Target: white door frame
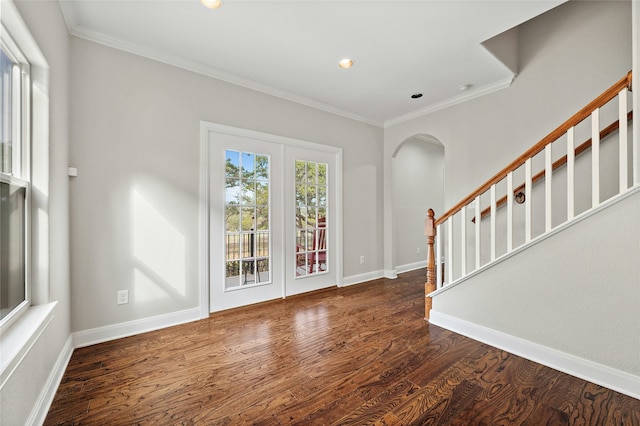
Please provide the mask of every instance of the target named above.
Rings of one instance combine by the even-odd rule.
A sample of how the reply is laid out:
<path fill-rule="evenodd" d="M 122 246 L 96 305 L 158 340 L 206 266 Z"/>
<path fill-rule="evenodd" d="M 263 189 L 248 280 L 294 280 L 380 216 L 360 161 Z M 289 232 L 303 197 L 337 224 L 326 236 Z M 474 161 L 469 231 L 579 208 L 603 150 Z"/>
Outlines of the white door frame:
<path fill-rule="evenodd" d="M 280 144 L 285 147 L 297 147 L 329 153 L 335 156 L 336 167 L 335 176 L 336 181 L 335 190 L 335 222 L 331 225 L 335 227 L 336 236 L 335 259 L 336 283 L 339 288 L 343 285 L 343 246 L 342 183 L 342 149 L 330 146 L 276 135 L 209 122 L 200 121 L 200 188 L 199 207 L 200 215 L 199 219 L 200 247 L 200 318 L 208 318 L 210 313 L 210 198 L 210 190 L 209 137 L 210 133 L 237 136 Z"/>

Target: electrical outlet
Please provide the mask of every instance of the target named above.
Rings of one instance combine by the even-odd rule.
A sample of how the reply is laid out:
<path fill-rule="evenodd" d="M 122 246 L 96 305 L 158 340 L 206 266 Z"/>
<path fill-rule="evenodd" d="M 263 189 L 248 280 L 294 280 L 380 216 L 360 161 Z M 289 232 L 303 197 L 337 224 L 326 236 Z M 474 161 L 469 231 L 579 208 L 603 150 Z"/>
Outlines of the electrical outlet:
<path fill-rule="evenodd" d="M 123 304 L 128 304 L 128 290 L 121 290 L 117 292 L 117 303 L 118 305 Z"/>
<path fill-rule="evenodd" d="M 416 250 L 416 254 L 418 255 L 422 253 L 421 252 L 419 245 Z"/>
<path fill-rule="evenodd" d="M 360 264 L 365 264 L 365 256 L 363 255 L 364 256 L 360 256 Z"/>

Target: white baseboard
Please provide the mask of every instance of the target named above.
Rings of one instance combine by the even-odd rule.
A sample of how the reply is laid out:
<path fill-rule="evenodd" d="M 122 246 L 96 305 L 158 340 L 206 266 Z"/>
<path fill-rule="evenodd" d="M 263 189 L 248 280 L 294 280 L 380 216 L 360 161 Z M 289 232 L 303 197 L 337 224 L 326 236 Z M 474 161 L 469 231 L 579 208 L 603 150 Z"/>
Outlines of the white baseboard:
<path fill-rule="evenodd" d="M 377 270 L 379 271 L 374 271 L 366 273 L 344 277 L 342 284 L 343 287 L 377 279 L 385 277 L 382 270 Z"/>
<path fill-rule="evenodd" d="M 384 278 L 391 279 L 396 279 L 397 277 L 397 270 L 395 269 L 391 269 L 393 270 L 384 270 Z"/>
<path fill-rule="evenodd" d="M 147 332 L 181 324 L 194 321 L 201 319 L 200 307 L 194 308 L 143 319 L 76 332 L 72 334 L 74 347 L 78 348 Z"/>
<path fill-rule="evenodd" d="M 58 388 L 73 352 L 73 340 L 71 334 L 65 344 L 48 378 L 46 383 L 39 396 L 26 424 L 29 425 L 43 425 Z"/>
<path fill-rule="evenodd" d="M 415 262 L 410 264 L 400 265 L 396 267 L 396 270 L 398 274 L 407 272 L 423 268 L 426 268 L 427 264 L 426 260 L 422 260 L 424 261 Z"/>
<path fill-rule="evenodd" d="M 640 400 L 640 377 L 591 361 L 529 341 L 461 319 L 439 312 L 431 310 L 429 322 L 436 325 L 538 363 L 635 398 Z"/>

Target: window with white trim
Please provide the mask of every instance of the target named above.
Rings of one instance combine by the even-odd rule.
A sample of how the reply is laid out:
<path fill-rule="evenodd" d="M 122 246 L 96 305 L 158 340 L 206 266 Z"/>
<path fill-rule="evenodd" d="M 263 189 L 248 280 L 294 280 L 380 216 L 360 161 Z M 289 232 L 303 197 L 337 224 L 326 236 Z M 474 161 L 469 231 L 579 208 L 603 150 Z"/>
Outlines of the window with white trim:
<path fill-rule="evenodd" d="M 30 189 L 30 153 L 29 120 L 31 115 L 30 92 L 30 66 L 22 53 L 3 24 L 0 36 L 0 226 L 0 326 L 8 324 L 21 312 L 30 306 L 29 271 L 29 245 Z"/>

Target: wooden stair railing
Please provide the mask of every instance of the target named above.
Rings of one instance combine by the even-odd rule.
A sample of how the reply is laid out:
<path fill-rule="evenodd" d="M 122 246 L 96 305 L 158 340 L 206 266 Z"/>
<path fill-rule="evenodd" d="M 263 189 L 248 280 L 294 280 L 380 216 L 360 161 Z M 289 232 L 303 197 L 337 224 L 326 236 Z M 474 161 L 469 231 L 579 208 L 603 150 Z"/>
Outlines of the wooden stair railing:
<path fill-rule="evenodd" d="M 631 82 L 632 76 L 631 71 L 625 76 L 573 116 L 517 158 L 511 163 L 466 197 L 451 208 L 442 216 L 436 220 L 435 225 L 439 225 L 462 208 L 471 202 L 479 195 L 489 190 L 491 186 L 501 181 L 509 173 L 514 171 L 519 167 L 524 164 L 527 159 L 532 157 L 539 153 L 549 144 L 555 141 L 567 132 L 569 128 L 574 127 L 588 117 L 595 109 L 600 107 L 611 100 L 626 86 L 631 91 Z"/>
<path fill-rule="evenodd" d="M 600 141 L 619 129 L 619 120 L 617 120 L 600 131 Z M 592 142 L 592 138 L 590 138 L 575 148 L 575 157 L 577 157 L 584 152 L 591 148 Z M 513 189 L 513 195 L 523 197 L 516 201 L 520 204 L 525 201 L 523 192 L 526 186 L 524 183 Z M 563 166 L 567 163 L 567 155 L 564 155 L 554 162 L 552 166 L 552 172 Z M 540 181 L 545 177 L 545 170 L 542 170 L 532 177 L 532 184 L 534 185 Z M 497 200 L 496 205 L 499 208 L 507 202 L 507 196 L 503 196 Z M 483 219 L 490 214 L 491 210 L 490 206 L 481 211 L 481 219 Z M 629 111 L 627 114 L 627 121 L 630 122 L 633 120 L 633 111 Z M 474 217 L 470 220 L 475 223 L 476 218 Z"/>
<path fill-rule="evenodd" d="M 436 275 L 435 240 L 437 233 L 437 227 L 461 210 L 491 188 L 543 150 L 550 144 L 556 141 L 574 127 L 586 119 L 595 111 L 614 99 L 623 89 L 632 90 L 632 73 L 630 70 L 626 75 L 587 105 L 522 154 L 491 178 L 456 204 L 439 218 L 435 219 L 434 211 L 429 208 L 425 222 L 425 235 L 427 239 L 427 269 L 425 289 L 425 319 L 429 319 L 432 302 L 430 295 L 438 286 Z M 601 138 L 607 136 L 618 128 L 620 124 L 616 121 L 598 133 Z M 592 138 L 575 148 L 575 156 L 583 152 L 591 146 Z M 553 163 L 551 171 L 567 163 L 567 157 L 565 156 Z M 531 185 L 545 177 L 546 172 L 542 171 L 531 178 Z M 521 193 L 525 186 L 524 184 L 512 190 L 516 194 Z M 491 207 L 480 213 L 480 217 L 491 213 Z M 500 205 L 507 203 L 507 196 L 500 200 Z M 630 111 L 627 115 L 628 120 L 633 117 Z M 493 208 L 499 203 L 496 202 Z"/>

